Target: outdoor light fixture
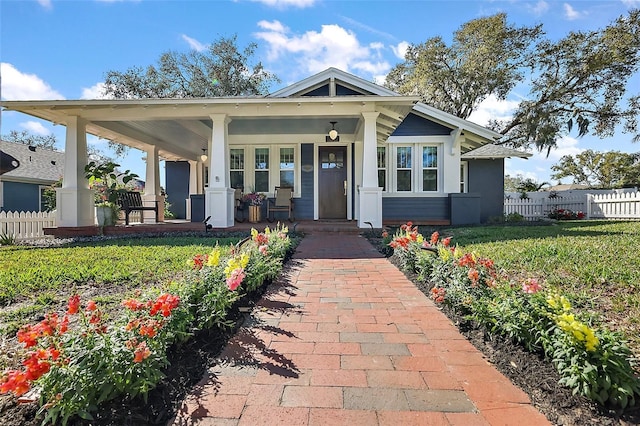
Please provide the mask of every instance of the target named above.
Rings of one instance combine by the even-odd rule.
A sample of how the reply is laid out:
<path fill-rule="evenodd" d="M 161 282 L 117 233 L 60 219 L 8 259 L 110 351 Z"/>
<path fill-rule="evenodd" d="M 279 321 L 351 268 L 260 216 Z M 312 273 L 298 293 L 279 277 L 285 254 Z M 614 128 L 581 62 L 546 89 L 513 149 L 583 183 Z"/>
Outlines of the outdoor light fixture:
<path fill-rule="evenodd" d="M 200 158 L 203 163 L 207 161 L 208 157 L 206 153 L 207 151 L 207 149 L 206 148 L 202 148 L 203 153 L 200 157 Z"/>
<path fill-rule="evenodd" d="M 332 124 L 332 128 L 329 132 L 327 137 L 326 138 L 326 142 L 330 142 L 339 141 L 339 137 L 338 132 L 335 128 L 336 121 L 331 121 L 330 124 Z"/>

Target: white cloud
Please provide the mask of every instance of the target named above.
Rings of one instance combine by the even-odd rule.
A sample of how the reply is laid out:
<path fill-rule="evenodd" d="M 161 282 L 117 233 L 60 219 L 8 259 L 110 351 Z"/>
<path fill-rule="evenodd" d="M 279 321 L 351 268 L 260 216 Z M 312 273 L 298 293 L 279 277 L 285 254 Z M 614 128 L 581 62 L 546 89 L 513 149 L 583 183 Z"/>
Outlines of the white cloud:
<path fill-rule="evenodd" d="M 278 21 L 259 21 L 258 26 L 265 31 L 255 33 L 256 37 L 266 42 L 268 46 L 268 61 L 275 61 L 286 55 L 292 55 L 298 63 L 300 70 L 306 73 L 316 73 L 333 66 L 347 72 L 359 71 L 370 74 L 384 74 L 391 68 L 390 64 L 382 59 L 379 49 L 385 46 L 378 43 L 372 43 L 368 46 L 363 46 L 358 40 L 354 33 L 334 24 L 330 25 L 323 25 L 321 31 L 308 31 L 302 35 L 290 34 L 290 30 Z"/>
<path fill-rule="evenodd" d="M 110 99 L 113 97 L 105 95 L 105 87 L 104 82 L 100 82 L 88 88 L 83 88 L 82 91 L 81 99 Z"/>
<path fill-rule="evenodd" d="M 20 123 L 20 126 L 31 133 L 43 136 L 46 136 L 52 133 L 49 129 L 45 128 L 40 122 L 32 121 L 28 121 L 26 122 Z"/>
<path fill-rule="evenodd" d="M 44 8 L 50 10 L 52 9 L 52 1 L 50 0 L 37 0 L 38 3 Z"/>
<path fill-rule="evenodd" d="M 189 44 L 190 48 L 199 52 L 201 52 L 207 49 L 207 45 L 200 42 L 199 41 L 184 34 L 183 35 L 182 33 L 181 38 Z"/>
<path fill-rule="evenodd" d="M 527 160 L 507 158 L 505 161 L 505 174 L 510 176 L 515 177 L 519 175 L 523 176 L 526 180 L 528 178 L 536 181 L 540 181 L 539 175 L 531 170 L 526 170 L 519 168 L 517 168 L 516 164 L 512 163 L 517 162 L 520 167 L 523 161 L 527 161 Z"/>
<path fill-rule="evenodd" d="M 585 150 L 578 147 L 579 143 L 578 139 L 573 138 L 569 136 L 564 136 L 557 141 L 557 148 L 553 149 L 550 151 L 548 159 L 555 162 L 565 155 L 570 155 L 574 156 Z M 547 151 L 543 151 L 543 155 L 545 155 Z"/>
<path fill-rule="evenodd" d="M 49 100 L 53 99 L 58 100 L 65 98 L 61 94 L 52 88 L 37 75 L 24 73 L 18 70 L 11 64 L 2 62 L 0 65 L 0 73 L 2 76 L 2 99 L 9 100 Z"/>
<path fill-rule="evenodd" d="M 403 60 L 405 59 L 405 55 L 410 45 L 407 41 L 403 41 L 394 46 L 390 46 L 393 52 L 398 58 Z"/>
<path fill-rule="evenodd" d="M 576 20 L 582 17 L 586 14 L 584 12 L 580 12 L 575 9 L 569 4 L 564 2 L 563 6 L 565 14 L 565 17 L 569 20 Z"/>
<path fill-rule="evenodd" d="M 539 16 L 543 15 L 545 13 L 549 10 L 549 5 L 546 1 L 542 0 L 540 0 L 534 5 L 528 5 L 527 7 L 534 15 Z"/>
<path fill-rule="evenodd" d="M 262 3 L 268 6 L 282 9 L 290 6 L 299 8 L 303 8 L 313 6 L 316 2 L 316 0 L 252 0 L 250 1 Z"/>
<path fill-rule="evenodd" d="M 509 100 L 499 100 L 495 95 L 491 95 L 479 104 L 479 106 L 473 112 L 468 119 L 470 121 L 483 126 L 486 126 L 490 120 L 507 120 L 511 118 L 513 113 L 519 104 L 519 101 Z"/>
<path fill-rule="evenodd" d="M 640 0 L 621 0 L 622 3 L 626 6 L 631 9 L 640 7 Z"/>

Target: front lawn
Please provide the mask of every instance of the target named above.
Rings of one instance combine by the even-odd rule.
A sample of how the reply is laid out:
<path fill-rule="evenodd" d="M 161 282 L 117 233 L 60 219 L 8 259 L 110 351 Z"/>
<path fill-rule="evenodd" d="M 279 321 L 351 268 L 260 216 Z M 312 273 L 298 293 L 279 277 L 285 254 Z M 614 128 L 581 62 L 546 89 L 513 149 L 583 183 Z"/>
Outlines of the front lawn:
<path fill-rule="evenodd" d="M 441 229 L 443 236 L 453 236 L 453 243 L 479 255 L 493 259 L 498 267 L 504 268 L 510 276 L 543 278 L 549 286 L 555 287 L 568 296 L 578 310 L 603 321 L 609 329 L 624 332 L 636 356 L 640 357 L 640 256 L 637 251 L 640 246 L 640 222 L 572 221 L 560 221 L 548 226 L 495 226 Z"/>
<path fill-rule="evenodd" d="M 100 302 L 118 304 L 125 294 L 161 285 L 177 278 L 188 269 L 186 262 L 196 253 L 207 253 L 217 244 L 224 246 L 237 243 L 241 237 L 225 238 L 205 238 L 197 236 L 158 237 L 113 239 L 48 248 L 24 246 L 0 246 L 0 335 L 13 335 L 20 325 L 37 317 L 49 310 L 63 306 L 74 291 L 85 294 Z"/>

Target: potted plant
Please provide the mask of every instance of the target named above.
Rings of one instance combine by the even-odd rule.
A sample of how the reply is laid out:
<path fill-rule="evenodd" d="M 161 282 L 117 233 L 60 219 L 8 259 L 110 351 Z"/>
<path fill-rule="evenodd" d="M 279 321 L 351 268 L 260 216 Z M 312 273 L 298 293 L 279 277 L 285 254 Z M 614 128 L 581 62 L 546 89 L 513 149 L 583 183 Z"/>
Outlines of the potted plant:
<path fill-rule="evenodd" d="M 266 194 L 252 191 L 242 196 L 242 201 L 248 206 L 249 212 L 249 222 L 256 223 L 261 221 L 261 207 L 266 199 Z"/>
<path fill-rule="evenodd" d="M 118 197 L 119 192 L 126 191 L 126 185 L 132 180 L 138 176 L 128 170 L 121 172 L 116 170 L 120 165 L 113 162 L 98 163 L 94 161 L 90 161 L 85 167 L 85 176 L 89 181 L 90 188 L 96 191 L 95 195 L 96 213 L 99 226 L 107 226 L 114 225 L 119 212 Z"/>

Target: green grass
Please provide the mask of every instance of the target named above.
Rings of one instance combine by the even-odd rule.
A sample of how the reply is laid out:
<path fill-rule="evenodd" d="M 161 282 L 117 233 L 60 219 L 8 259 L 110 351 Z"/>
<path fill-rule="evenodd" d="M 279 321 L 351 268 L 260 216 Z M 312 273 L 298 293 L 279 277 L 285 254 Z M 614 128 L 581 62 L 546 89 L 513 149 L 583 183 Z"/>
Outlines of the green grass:
<path fill-rule="evenodd" d="M 157 238 L 115 239 L 85 244 L 79 244 L 53 248 L 36 248 L 24 246 L 0 246 L 0 304 L 3 308 L 0 314 L 0 329 L 6 334 L 12 333 L 19 325 L 48 310 L 63 305 L 74 288 L 86 292 L 97 301 L 108 304 L 118 303 L 121 296 L 136 290 L 163 285 L 178 277 L 188 269 L 186 262 L 196 254 L 209 252 L 217 243 L 222 246 L 236 243 L 240 238 L 219 239 L 196 237 L 163 237 Z"/>
<path fill-rule="evenodd" d="M 636 354 L 640 355 L 640 255 L 638 251 L 640 244 L 640 222 L 571 221 L 561 222 L 548 226 L 496 226 L 446 229 L 441 231 L 441 235 L 453 235 L 453 241 L 467 250 L 491 258 L 511 276 L 523 276 L 544 278 L 547 284 L 567 293 L 577 308 L 587 315 L 606 324 L 611 329 L 623 332 L 631 342 Z"/>

